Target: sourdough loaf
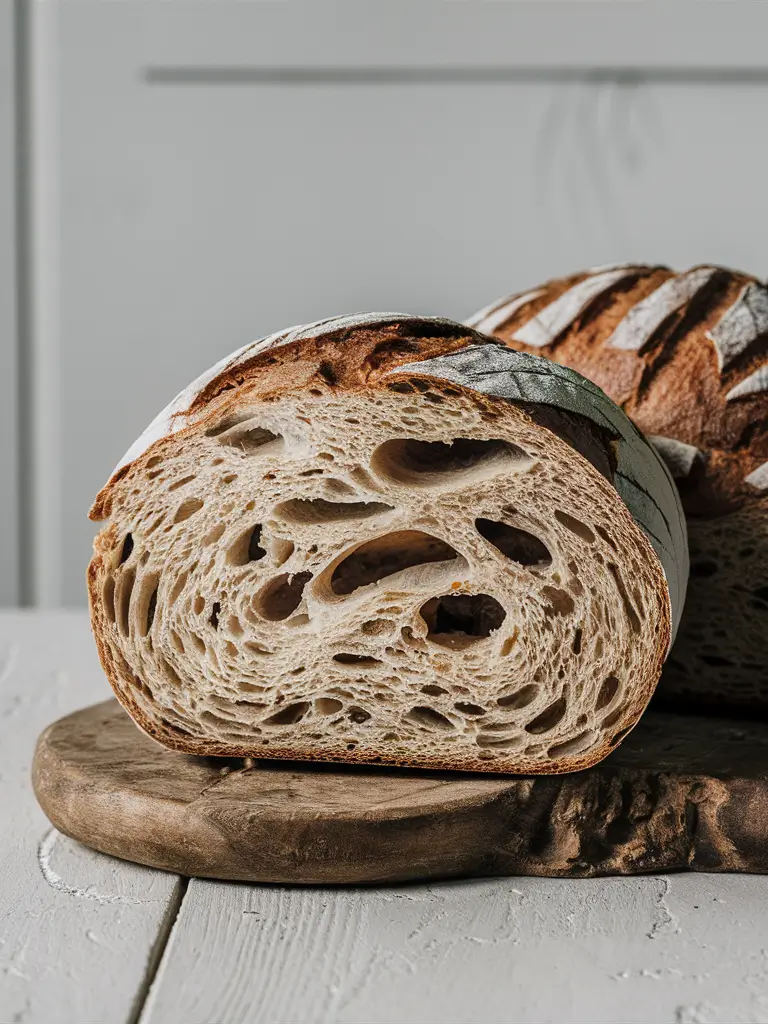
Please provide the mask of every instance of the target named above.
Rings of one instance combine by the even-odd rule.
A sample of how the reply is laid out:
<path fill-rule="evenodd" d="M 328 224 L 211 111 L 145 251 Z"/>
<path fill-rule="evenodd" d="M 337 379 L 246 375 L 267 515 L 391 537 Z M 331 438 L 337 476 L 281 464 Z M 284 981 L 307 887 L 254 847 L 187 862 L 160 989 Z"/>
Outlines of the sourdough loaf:
<path fill-rule="evenodd" d="M 88 573 L 92 622 L 102 664 L 120 701 L 144 730 L 167 746 L 192 753 L 349 761 L 493 771 L 562 772 L 593 764 L 611 750 L 637 721 L 653 691 L 681 610 L 687 567 L 684 519 L 665 464 L 616 405 L 581 376 L 536 357 L 516 353 L 462 325 L 439 319 L 369 313 L 295 328 L 247 346 L 215 366 L 179 395 L 131 448 L 97 499 L 90 515 L 104 522 Z"/>
<path fill-rule="evenodd" d="M 768 709 L 768 466 L 768 289 L 753 277 L 715 266 L 700 266 L 678 274 L 663 266 L 621 265 L 590 270 L 499 301 L 472 317 L 468 323 L 520 351 L 535 352 L 581 372 L 611 396 L 652 440 L 676 478 L 687 516 L 691 559 L 691 582 L 678 640 L 665 668 L 657 699 L 685 706 L 728 708 L 737 711 Z"/>

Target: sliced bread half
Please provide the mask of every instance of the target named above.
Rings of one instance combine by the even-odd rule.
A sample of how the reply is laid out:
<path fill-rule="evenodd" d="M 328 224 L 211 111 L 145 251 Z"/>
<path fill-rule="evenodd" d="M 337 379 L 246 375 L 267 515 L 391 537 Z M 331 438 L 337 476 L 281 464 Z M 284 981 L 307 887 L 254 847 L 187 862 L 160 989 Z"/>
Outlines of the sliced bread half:
<path fill-rule="evenodd" d="M 449 320 L 369 313 L 296 328 L 248 346 L 219 364 L 179 395 L 132 447 L 94 503 L 92 518 L 105 520 L 88 573 L 93 628 L 102 663 L 120 701 L 144 730 L 169 747 L 200 754 L 316 759 L 490 771 L 563 772 L 591 765 L 607 754 L 636 723 L 655 688 L 682 606 L 687 570 L 684 520 L 671 479 L 662 461 L 618 407 L 581 376 L 537 357 L 522 355 Z"/>

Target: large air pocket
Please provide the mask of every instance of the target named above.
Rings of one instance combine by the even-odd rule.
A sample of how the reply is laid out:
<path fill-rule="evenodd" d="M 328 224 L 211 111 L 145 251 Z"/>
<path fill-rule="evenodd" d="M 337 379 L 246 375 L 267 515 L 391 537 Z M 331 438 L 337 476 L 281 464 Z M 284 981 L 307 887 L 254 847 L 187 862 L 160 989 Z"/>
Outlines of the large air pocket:
<path fill-rule="evenodd" d="M 449 443 L 424 441 L 411 438 L 388 440 L 377 447 L 371 458 L 371 468 L 379 477 L 404 486 L 440 489 L 458 489 L 504 472 L 525 470 L 533 461 L 519 446 L 500 439 L 457 438 Z"/>
<path fill-rule="evenodd" d="M 465 647 L 487 637 L 500 627 L 506 617 L 506 611 L 496 599 L 486 593 L 475 595 L 447 595 L 430 599 L 420 608 L 420 614 L 428 628 L 427 640 L 442 646 L 456 649 Z"/>
<path fill-rule="evenodd" d="M 334 595 L 348 595 L 359 589 L 406 570 L 431 563 L 450 562 L 460 559 L 458 552 L 447 542 L 418 530 L 404 530 L 389 533 L 361 545 L 353 550 L 337 564 L 331 575 L 330 588 Z"/>

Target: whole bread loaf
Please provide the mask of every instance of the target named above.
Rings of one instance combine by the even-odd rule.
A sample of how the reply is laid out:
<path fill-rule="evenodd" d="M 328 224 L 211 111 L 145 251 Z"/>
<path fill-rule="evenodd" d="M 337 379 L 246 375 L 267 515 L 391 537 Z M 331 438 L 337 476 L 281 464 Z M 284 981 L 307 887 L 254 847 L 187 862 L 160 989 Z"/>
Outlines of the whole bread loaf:
<path fill-rule="evenodd" d="M 291 329 L 245 347 L 201 376 L 162 412 L 126 455 L 92 507 L 92 519 L 105 520 L 88 573 L 92 622 L 102 664 L 119 699 L 141 727 L 167 746 L 197 754 L 334 760 L 493 771 L 562 772 L 590 765 L 608 753 L 637 721 L 653 692 L 682 607 L 687 571 L 684 517 L 665 464 L 617 406 L 581 376 L 537 357 L 519 354 L 461 325 L 446 320 L 390 314 L 363 314 Z"/>
<path fill-rule="evenodd" d="M 768 711 L 768 347 L 768 289 L 756 278 L 716 266 L 699 266 L 679 274 L 663 266 L 621 265 L 590 270 L 499 301 L 472 317 L 468 323 L 520 351 L 535 352 L 581 372 L 611 396 L 652 440 L 674 474 L 687 515 L 691 560 L 691 582 L 678 640 L 665 668 L 657 699 L 685 706 L 729 708 L 735 711 Z"/>

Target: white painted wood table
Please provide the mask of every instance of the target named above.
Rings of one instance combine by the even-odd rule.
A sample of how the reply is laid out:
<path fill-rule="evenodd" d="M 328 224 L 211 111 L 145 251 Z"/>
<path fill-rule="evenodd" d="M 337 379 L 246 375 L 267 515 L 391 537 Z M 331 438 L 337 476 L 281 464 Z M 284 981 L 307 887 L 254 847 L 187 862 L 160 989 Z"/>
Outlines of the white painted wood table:
<path fill-rule="evenodd" d="M 294 889 L 188 880 L 98 855 L 50 830 L 30 791 L 29 770 L 35 740 L 44 725 L 74 709 L 108 697 L 83 613 L 0 613 L 0 1023 L 270 1024 L 300 1022 L 768 1022 L 768 881 L 757 876 L 689 875 L 581 881 L 522 878 L 479 880 L 382 888 Z"/>

